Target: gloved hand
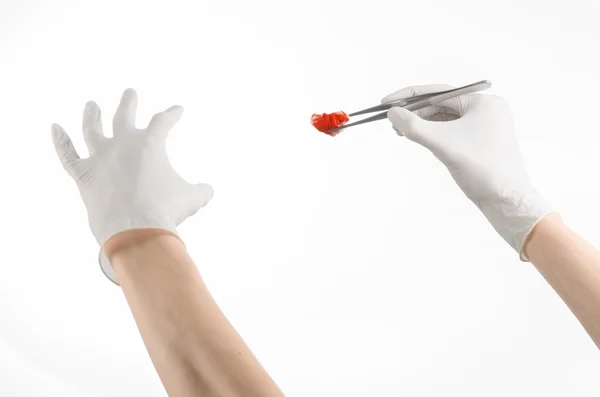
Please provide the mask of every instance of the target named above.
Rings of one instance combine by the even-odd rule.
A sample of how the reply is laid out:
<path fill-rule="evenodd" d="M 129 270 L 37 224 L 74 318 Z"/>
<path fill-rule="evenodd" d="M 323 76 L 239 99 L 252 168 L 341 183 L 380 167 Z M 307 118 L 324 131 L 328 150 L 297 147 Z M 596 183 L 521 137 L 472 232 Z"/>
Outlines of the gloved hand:
<path fill-rule="evenodd" d="M 79 157 L 69 137 L 59 125 L 52 125 L 52 138 L 58 156 L 64 168 L 75 181 L 87 210 L 90 228 L 100 246 L 99 262 L 104 273 L 111 281 L 118 285 L 115 273 L 103 250 L 105 243 L 116 234 L 127 230 L 153 228 L 164 229 L 177 236 L 176 227 L 210 201 L 213 195 L 212 186 L 205 184 L 190 184 L 180 177 L 170 164 L 166 151 L 166 139 L 169 132 L 182 117 L 183 107 L 175 106 L 155 115 L 145 129 L 136 129 L 135 122 L 138 95 L 133 89 L 126 89 L 113 120 L 113 138 L 107 138 L 103 134 L 100 110 L 96 103 L 88 102 L 84 110 L 83 123 L 83 132 L 90 156 L 84 159 Z"/>
<path fill-rule="evenodd" d="M 494 95 L 472 94 L 444 101 L 438 105 L 412 112 L 402 108 L 394 107 L 388 111 L 388 117 L 397 133 L 429 149 L 447 168 L 458 185 L 466 195 L 483 213 L 495 229 L 520 255 L 521 260 L 527 261 L 522 249 L 528 235 L 537 222 L 553 211 L 532 186 L 526 173 L 514 131 L 513 121 L 508 104 L 503 98 Z M 383 98 L 382 103 L 402 98 L 455 88 L 445 85 L 407 87 Z"/>

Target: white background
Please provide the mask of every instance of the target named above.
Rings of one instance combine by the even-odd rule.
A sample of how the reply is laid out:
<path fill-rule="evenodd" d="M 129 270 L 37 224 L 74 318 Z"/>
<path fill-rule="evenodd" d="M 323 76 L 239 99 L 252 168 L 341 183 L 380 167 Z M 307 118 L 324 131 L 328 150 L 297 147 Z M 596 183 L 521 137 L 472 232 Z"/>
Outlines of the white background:
<path fill-rule="evenodd" d="M 408 85 L 438 83 L 461 85 L 488 78 L 494 83 L 491 91 L 507 98 L 512 105 L 527 167 L 536 187 L 578 233 L 600 247 L 600 155 L 598 48 L 600 5 L 596 0 L 538 1 L 415 0 L 411 1 L 96 1 L 0 1 L 0 74 L 2 257 L 0 283 L 0 396 L 165 396 L 120 290 L 103 276 L 96 261 L 98 247 L 87 225 L 86 213 L 75 185 L 62 169 L 51 145 L 50 124 L 58 121 L 72 137 L 81 155 L 86 155 L 80 124 L 85 101 L 96 100 L 102 109 L 107 133 L 122 91 L 129 86 L 139 91 L 139 124 L 144 126 L 155 112 L 178 103 L 187 111 L 169 139 L 169 154 L 177 170 L 190 181 L 212 183 L 216 194 L 211 204 L 181 226 L 180 231 L 218 304 L 288 396 L 600 396 L 600 354 L 578 322 L 530 264 L 522 263 L 453 182 L 442 165 L 424 149 L 396 135 L 387 121 L 350 129 L 333 139 L 312 129 L 308 120 L 313 112 L 350 111 L 377 104 L 384 95 Z"/>

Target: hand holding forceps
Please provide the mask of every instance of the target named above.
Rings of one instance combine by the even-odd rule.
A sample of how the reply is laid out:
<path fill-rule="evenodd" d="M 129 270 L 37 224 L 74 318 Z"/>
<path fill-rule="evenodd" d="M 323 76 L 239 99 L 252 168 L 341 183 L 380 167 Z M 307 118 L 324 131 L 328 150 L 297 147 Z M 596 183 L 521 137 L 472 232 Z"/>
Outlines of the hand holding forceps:
<path fill-rule="evenodd" d="M 393 107 L 399 106 L 411 111 L 419 110 L 458 96 L 469 94 L 485 90 L 491 87 L 491 82 L 488 80 L 483 80 L 472 84 L 449 90 L 404 98 L 387 103 L 379 105 L 355 112 L 348 115 L 350 117 L 380 111 L 384 111 L 373 116 L 357 121 L 344 124 L 330 130 L 332 132 L 354 126 L 387 118 L 387 110 Z"/>

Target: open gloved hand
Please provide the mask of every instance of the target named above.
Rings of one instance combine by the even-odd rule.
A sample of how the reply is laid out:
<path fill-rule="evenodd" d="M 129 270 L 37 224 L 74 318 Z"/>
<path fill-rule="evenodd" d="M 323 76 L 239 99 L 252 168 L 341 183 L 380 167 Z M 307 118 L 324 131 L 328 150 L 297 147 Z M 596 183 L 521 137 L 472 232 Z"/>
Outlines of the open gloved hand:
<path fill-rule="evenodd" d="M 523 253 L 523 247 L 528 235 L 537 222 L 553 211 L 532 186 L 526 173 L 514 131 L 512 116 L 507 102 L 503 98 L 493 95 L 471 94 L 444 101 L 437 105 L 413 112 L 397 107 L 388 110 L 388 117 L 397 133 L 427 148 L 445 165 L 456 182 L 465 194 L 483 213 L 495 229 L 520 255 L 521 260 L 528 260 Z M 383 98 L 382 103 L 412 96 L 455 88 L 447 85 L 431 85 L 405 88 Z"/>
<path fill-rule="evenodd" d="M 212 186 L 205 184 L 188 184 L 171 166 L 166 151 L 166 139 L 169 132 L 180 119 L 183 113 L 183 107 L 175 106 L 155 115 L 145 129 L 138 129 L 135 125 L 137 94 L 133 89 L 127 89 L 123 94 L 120 104 L 113 119 L 113 138 L 104 137 L 100 109 L 95 102 L 87 102 L 83 118 L 83 134 L 90 156 L 84 159 L 79 157 L 69 137 L 59 125 L 52 125 L 52 137 L 55 148 L 62 165 L 76 183 L 87 210 L 90 228 L 100 246 L 99 261 L 104 274 L 118 286 L 116 275 L 103 250 L 105 243 L 116 234 L 133 229 L 164 229 L 177 236 L 176 227 L 210 201 L 213 195 Z"/>

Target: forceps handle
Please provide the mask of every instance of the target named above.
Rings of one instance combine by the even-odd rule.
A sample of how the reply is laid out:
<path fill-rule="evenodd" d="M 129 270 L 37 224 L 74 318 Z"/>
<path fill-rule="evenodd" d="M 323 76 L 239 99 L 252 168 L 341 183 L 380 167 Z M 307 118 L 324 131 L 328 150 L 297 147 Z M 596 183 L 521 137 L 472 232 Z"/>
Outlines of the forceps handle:
<path fill-rule="evenodd" d="M 464 90 L 469 90 L 464 93 L 457 94 L 462 95 L 486 89 L 491 86 L 491 82 L 487 80 L 483 80 L 472 84 L 448 90 L 414 96 L 400 99 L 379 105 L 349 114 L 349 117 L 378 111 L 387 110 L 395 106 L 401 106 L 405 107 L 410 104 L 431 98 L 439 95 L 451 93 Z"/>
<path fill-rule="evenodd" d="M 455 97 L 473 93 L 490 88 L 491 86 L 491 82 L 487 80 L 482 81 L 465 86 L 455 89 L 436 93 L 419 101 L 409 103 L 403 106 L 399 105 L 391 104 L 391 107 L 397 106 L 401 106 L 408 110 L 413 111 L 418 110 Z"/>
<path fill-rule="evenodd" d="M 424 96 L 419 96 L 421 99 L 410 101 L 411 97 L 392 102 L 376 107 L 377 109 L 384 110 L 394 107 L 403 107 L 409 111 L 413 111 L 422 109 L 443 101 L 456 97 L 469 94 L 490 88 L 492 83 L 486 79 L 472 84 L 454 89 L 428 94 L 424 94 Z M 334 131 L 346 128 L 387 118 L 387 111 L 384 111 L 368 118 L 340 126 L 331 130 Z"/>

